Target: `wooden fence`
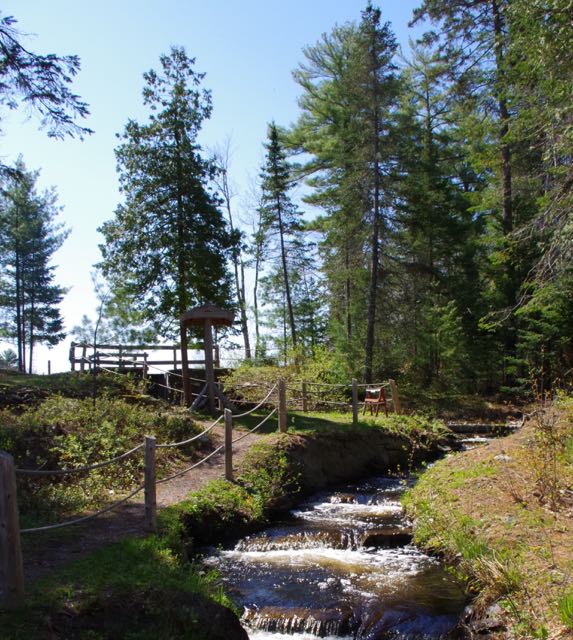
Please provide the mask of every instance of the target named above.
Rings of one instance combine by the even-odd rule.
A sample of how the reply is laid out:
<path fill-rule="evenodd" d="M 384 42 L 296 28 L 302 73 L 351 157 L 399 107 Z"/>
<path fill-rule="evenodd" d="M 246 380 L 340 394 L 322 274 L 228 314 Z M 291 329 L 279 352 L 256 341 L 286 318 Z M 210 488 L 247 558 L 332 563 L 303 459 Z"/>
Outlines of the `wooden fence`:
<path fill-rule="evenodd" d="M 81 343 L 71 342 L 69 353 L 69 359 L 72 371 L 79 369 L 80 371 L 91 370 L 92 368 L 111 367 L 122 369 L 140 369 L 145 373 L 149 367 L 169 366 L 175 371 L 182 369 L 183 356 L 180 346 L 176 345 L 118 345 Z M 220 365 L 220 354 L 218 345 L 213 345 L 213 352 L 214 365 L 217 369 Z M 204 351 L 204 344 L 199 343 L 188 345 L 188 351 Z M 205 367 L 205 359 L 194 360 L 188 359 L 189 364 Z M 168 352 L 170 357 L 150 357 L 155 352 Z"/>

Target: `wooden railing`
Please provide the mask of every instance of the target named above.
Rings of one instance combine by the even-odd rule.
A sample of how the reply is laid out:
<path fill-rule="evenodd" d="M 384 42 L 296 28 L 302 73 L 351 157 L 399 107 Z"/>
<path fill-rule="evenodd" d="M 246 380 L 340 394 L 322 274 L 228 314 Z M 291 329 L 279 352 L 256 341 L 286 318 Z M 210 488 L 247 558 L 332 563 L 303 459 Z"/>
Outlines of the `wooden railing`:
<path fill-rule="evenodd" d="M 81 343 L 71 342 L 69 353 L 69 359 L 72 371 L 81 370 L 104 367 L 116 367 L 122 369 L 140 369 L 144 371 L 149 367 L 156 366 L 170 366 L 173 371 L 181 370 L 182 364 L 182 353 L 179 345 L 120 345 Z M 215 367 L 220 367 L 219 345 L 213 345 L 213 358 Z M 205 350 L 202 343 L 188 345 L 188 352 Z M 188 364 L 205 366 L 205 358 L 198 360 L 188 359 Z M 170 352 L 171 357 L 158 357 L 149 355 L 158 352 Z"/>

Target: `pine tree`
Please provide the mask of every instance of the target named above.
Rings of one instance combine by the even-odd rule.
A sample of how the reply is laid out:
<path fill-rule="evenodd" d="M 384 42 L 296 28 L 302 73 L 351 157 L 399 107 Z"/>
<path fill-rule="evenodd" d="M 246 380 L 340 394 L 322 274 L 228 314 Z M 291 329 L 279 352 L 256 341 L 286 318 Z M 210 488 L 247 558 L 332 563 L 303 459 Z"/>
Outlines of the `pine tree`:
<path fill-rule="evenodd" d="M 452 318 L 452 306 L 463 311 L 459 316 L 464 328 L 464 332 L 451 332 L 460 338 L 457 348 L 461 354 L 468 353 L 478 334 L 477 322 L 481 300 L 477 258 L 477 244 L 484 225 L 470 211 L 472 192 L 479 187 L 479 181 L 470 173 L 455 123 L 456 114 L 455 105 L 447 79 L 448 66 L 440 54 L 418 44 L 412 51 L 403 76 L 403 89 L 398 131 L 400 178 L 398 185 L 396 223 L 397 233 L 394 257 L 395 269 L 402 283 L 398 290 L 396 307 L 401 309 L 402 326 L 399 330 L 402 351 L 399 358 L 415 380 L 427 386 L 448 374 L 444 362 L 452 362 L 451 358 L 443 359 L 438 347 L 445 342 L 434 340 L 438 319 L 442 316 Z"/>
<path fill-rule="evenodd" d="M 65 336 L 59 307 L 66 289 L 54 284 L 54 266 L 50 264 L 53 255 L 61 246 L 68 234 L 55 220 L 58 213 L 55 190 L 38 193 L 35 184 L 39 173 L 29 172 L 20 158 L 4 185 L 0 211 L 0 264 L 2 271 L 0 278 L 0 309 L 2 313 L 2 334 L 17 345 L 19 370 L 32 372 L 34 348 L 36 344 L 57 345 Z"/>
<path fill-rule="evenodd" d="M 177 331 L 179 315 L 195 304 L 210 301 L 219 305 L 229 305 L 232 291 L 227 263 L 232 241 L 216 198 L 208 185 L 217 168 L 202 158 L 197 137 L 202 124 L 211 114 L 211 97 L 208 91 L 200 88 L 204 75 L 193 71 L 194 59 L 188 58 L 183 48 L 173 47 L 169 55 L 161 56 L 161 72 L 151 71 L 144 74 L 143 102 L 150 112 L 149 122 L 141 124 L 131 119 L 127 124 L 116 152 L 121 190 L 125 201 L 116 208 L 115 218 L 101 227 L 106 242 L 101 245 L 103 274 L 109 279 L 112 291 L 121 292 L 162 337 L 172 335 Z"/>
<path fill-rule="evenodd" d="M 292 349 L 297 349 L 297 329 L 293 302 L 289 250 L 293 240 L 301 229 L 301 213 L 291 201 L 288 195 L 290 188 L 290 171 L 275 123 L 270 123 L 268 131 L 268 141 L 265 146 L 267 150 L 266 159 L 261 174 L 262 205 L 261 210 L 262 225 L 267 239 L 275 246 L 277 257 L 280 263 L 279 269 L 281 286 L 281 293 L 284 297 L 284 304 Z M 275 278 L 270 281 L 279 284 Z"/>
<path fill-rule="evenodd" d="M 379 303 L 384 283 L 384 245 L 388 240 L 392 202 L 393 144 L 393 115 L 398 89 L 393 59 L 397 46 L 388 23 L 382 23 L 380 11 L 369 4 L 359 24 L 336 28 L 316 45 L 303 50 L 307 61 L 295 73 L 295 78 L 305 90 L 300 102 L 304 112 L 291 135 L 292 145 L 314 156 L 302 171 L 314 177 L 310 182 L 317 194 L 307 200 L 326 208 L 327 218 L 323 225 L 326 234 L 328 278 L 342 291 L 336 298 L 347 306 L 343 312 L 338 305 L 333 332 L 339 337 L 343 334 L 341 320 L 345 323 L 347 349 L 360 340 L 364 366 L 362 372 L 367 381 L 372 380 L 377 344 L 384 349 L 376 337 Z"/>
<path fill-rule="evenodd" d="M 31 51 L 22 44 L 23 35 L 16 27 L 17 22 L 14 17 L 0 14 L 0 106 L 16 109 L 22 105 L 35 112 L 39 116 L 41 128 L 47 129 L 48 135 L 57 138 L 82 136 L 92 133 L 90 129 L 77 125 L 76 118 L 86 118 L 89 114 L 88 105 L 70 90 L 69 86 L 80 67 L 79 57 L 73 55 L 59 56 L 55 54 L 42 55 Z M 10 170 L 5 165 L 0 165 L 0 171 Z"/>

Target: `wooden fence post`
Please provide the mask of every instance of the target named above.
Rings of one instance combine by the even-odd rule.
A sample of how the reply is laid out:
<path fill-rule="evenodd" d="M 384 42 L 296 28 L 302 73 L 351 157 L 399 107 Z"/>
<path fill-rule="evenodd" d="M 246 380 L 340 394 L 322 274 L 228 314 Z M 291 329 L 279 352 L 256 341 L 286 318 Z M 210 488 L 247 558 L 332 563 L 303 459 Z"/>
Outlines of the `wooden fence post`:
<path fill-rule="evenodd" d="M 232 458 L 233 460 L 232 443 L 233 419 L 231 410 L 226 408 L 224 411 L 225 433 L 224 449 L 225 453 L 225 479 L 232 482 L 233 480 L 233 465 Z"/>
<path fill-rule="evenodd" d="M 278 415 L 279 433 L 287 433 L 287 415 L 286 392 L 286 385 L 284 380 L 280 379 L 278 383 L 278 392 L 279 400 Z"/>
<path fill-rule="evenodd" d="M 352 423 L 354 427 L 358 425 L 358 384 L 357 379 L 353 378 L 352 381 Z"/>
<path fill-rule="evenodd" d="M 308 411 L 307 392 L 307 383 L 304 381 L 302 381 L 302 411 L 306 413 Z"/>
<path fill-rule="evenodd" d="M 398 393 L 397 386 L 395 380 L 391 379 L 389 381 L 391 394 L 394 410 L 394 412 L 398 414 L 402 414 L 402 409 Z"/>
<path fill-rule="evenodd" d="M 144 479 L 145 511 L 145 525 L 147 530 L 153 532 L 157 532 L 157 514 L 156 491 L 156 442 L 154 436 L 145 436 L 145 464 Z"/>
<path fill-rule="evenodd" d="M 12 456 L 0 451 L 0 608 L 11 609 L 22 605 L 24 596 L 24 584 L 17 497 L 15 468 Z"/>

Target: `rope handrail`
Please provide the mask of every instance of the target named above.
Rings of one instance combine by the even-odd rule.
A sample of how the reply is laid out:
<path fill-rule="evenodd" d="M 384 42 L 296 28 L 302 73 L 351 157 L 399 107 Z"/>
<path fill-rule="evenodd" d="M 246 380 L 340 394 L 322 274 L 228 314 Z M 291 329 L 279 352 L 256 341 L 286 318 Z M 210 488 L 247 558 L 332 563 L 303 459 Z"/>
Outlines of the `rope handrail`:
<path fill-rule="evenodd" d="M 180 442 L 160 444 L 156 445 L 157 449 L 171 448 L 185 445 L 198 439 L 209 433 L 219 422 L 223 419 L 224 415 L 221 415 L 208 427 L 200 433 L 186 440 Z"/>
<path fill-rule="evenodd" d="M 268 421 L 271 417 L 277 413 L 277 409 L 275 408 L 258 424 L 247 432 L 236 438 L 232 440 L 232 444 L 236 443 L 254 432 L 255 430 L 259 428 Z"/>
<path fill-rule="evenodd" d="M 260 401 L 258 405 L 248 411 L 241 414 L 234 415 L 233 418 L 235 419 L 244 417 L 252 413 L 262 406 L 269 398 L 276 389 L 278 385 L 279 384 L 275 384 L 264 399 Z"/>
<path fill-rule="evenodd" d="M 112 511 L 126 502 L 144 489 L 144 485 L 141 485 L 122 499 L 92 514 L 69 521 L 52 525 L 49 525 L 41 527 L 22 529 L 21 528 L 20 533 L 32 533 L 51 530 L 59 529 L 64 527 L 73 525 L 93 519 L 107 512 Z"/>
<path fill-rule="evenodd" d="M 224 449 L 224 445 L 221 445 L 212 452 L 202 459 L 196 463 L 185 469 L 165 478 L 156 481 L 156 485 L 162 484 L 178 477 L 197 467 L 206 461 L 217 453 Z"/>
<path fill-rule="evenodd" d="M 351 402 L 335 401 L 330 401 L 322 399 L 320 400 L 313 400 L 309 399 L 309 403 L 312 405 L 313 404 L 317 405 L 320 404 L 332 405 L 343 406 L 351 406 L 352 404 Z M 295 403 L 288 403 L 292 406 L 295 404 Z M 301 403 L 297 403 L 296 402 L 297 405 Z M 362 404 L 361 401 L 360 404 Z"/>
<path fill-rule="evenodd" d="M 300 381 L 302 385 L 303 382 L 307 385 L 327 387 L 346 388 L 352 387 L 352 383 L 325 383 L 309 381 Z"/>
<path fill-rule="evenodd" d="M 16 473 L 23 475 L 64 475 L 89 471 L 109 465 L 119 461 L 131 455 L 140 449 L 144 448 L 145 444 L 143 443 L 118 456 L 103 462 L 76 468 L 61 469 L 57 470 L 29 469 L 15 468 Z"/>
<path fill-rule="evenodd" d="M 238 383 L 230 385 L 230 388 L 235 389 L 251 387 L 262 387 L 268 389 L 269 385 L 267 383 L 254 381 L 256 382 L 254 382 Z"/>
<path fill-rule="evenodd" d="M 300 381 L 301 386 L 303 382 L 307 385 L 327 387 L 329 388 L 348 389 L 352 389 L 352 383 L 342 384 L 336 384 L 320 383 L 308 381 Z M 387 388 L 391 385 L 387 382 L 376 382 L 374 383 L 357 383 L 357 387 L 361 388 L 372 387 L 380 387 Z M 295 387 L 290 383 L 286 388 L 302 396 L 302 391 L 301 387 Z M 307 395 L 315 394 L 318 392 L 312 391 L 307 389 Z"/>

